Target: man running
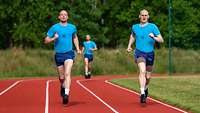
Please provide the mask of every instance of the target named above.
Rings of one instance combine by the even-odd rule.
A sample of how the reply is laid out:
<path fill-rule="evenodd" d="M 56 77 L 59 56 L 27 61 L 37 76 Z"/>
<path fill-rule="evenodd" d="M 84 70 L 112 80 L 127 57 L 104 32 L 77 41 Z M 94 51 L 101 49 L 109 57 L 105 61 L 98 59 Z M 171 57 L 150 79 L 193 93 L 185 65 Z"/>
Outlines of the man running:
<path fill-rule="evenodd" d="M 73 50 L 73 43 L 72 43 L 73 41 L 77 51 L 77 53 L 81 53 L 80 49 L 79 48 L 79 43 L 77 35 L 77 30 L 75 26 L 74 25 L 67 22 L 68 18 L 68 12 L 65 10 L 61 10 L 59 14 L 58 18 L 60 21 L 60 22 L 54 25 L 48 30 L 47 35 L 44 42 L 46 44 L 53 42 L 54 42 L 55 57 L 55 61 L 57 66 L 57 70 L 59 74 L 59 78 L 61 85 L 61 87 L 60 92 L 63 99 L 63 104 L 67 104 L 69 100 L 69 94 L 71 82 L 71 71 L 75 54 Z"/>
<path fill-rule="evenodd" d="M 146 99 L 148 95 L 148 86 L 150 81 L 151 73 L 153 69 L 154 57 L 154 43 L 156 42 L 163 43 L 164 41 L 157 26 L 156 25 L 152 23 L 148 23 L 149 15 L 148 11 L 144 9 L 142 10 L 141 10 L 139 15 L 140 23 L 138 24 L 133 25 L 132 28 L 128 46 L 127 51 L 130 52 L 132 51 L 132 47 L 131 47 L 134 41 L 136 42 L 136 46 L 134 52 L 135 62 L 137 63 L 139 70 L 139 80 L 141 93 L 140 100 L 141 103 L 146 103 Z"/>
<path fill-rule="evenodd" d="M 86 40 L 83 44 L 84 59 L 85 69 L 85 78 L 88 79 L 91 77 L 92 66 L 93 56 L 93 51 L 96 51 L 97 50 L 97 46 L 96 46 L 95 42 L 91 41 L 90 39 L 91 39 L 90 35 L 86 35 Z"/>

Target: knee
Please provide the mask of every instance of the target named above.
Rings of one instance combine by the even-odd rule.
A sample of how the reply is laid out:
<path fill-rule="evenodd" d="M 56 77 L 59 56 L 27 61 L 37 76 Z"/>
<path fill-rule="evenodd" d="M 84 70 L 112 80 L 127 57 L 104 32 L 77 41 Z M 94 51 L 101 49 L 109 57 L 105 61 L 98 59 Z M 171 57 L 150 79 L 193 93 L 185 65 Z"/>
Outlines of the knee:
<path fill-rule="evenodd" d="M 141 77 L 145 77 L 145 72 L 140 72 L 139 76 Z"/>
<path fill-rule="evenodd" d="M 146 74 L 146 70 L 144 69 L 142 71 L 141 69 L 139 73 L 141 74 L 139 75 L 145 75 Z"/>
<path fill-rule="evenodd" d="M 85 66 L 88 66 L 89 63 L 87 62 L 85 62 Z"/>
<path fill-rule="evenodd" d="M 64 74 L 65 77 L 70 76 L 70 73 L 67 72 L 65 73 Z"/>
<path fill-rule="evenodd" d="M 146 78 L 149 79 L 151 78 L 151 73 L 152 72 L 148 71 L 146 73 Z"/>

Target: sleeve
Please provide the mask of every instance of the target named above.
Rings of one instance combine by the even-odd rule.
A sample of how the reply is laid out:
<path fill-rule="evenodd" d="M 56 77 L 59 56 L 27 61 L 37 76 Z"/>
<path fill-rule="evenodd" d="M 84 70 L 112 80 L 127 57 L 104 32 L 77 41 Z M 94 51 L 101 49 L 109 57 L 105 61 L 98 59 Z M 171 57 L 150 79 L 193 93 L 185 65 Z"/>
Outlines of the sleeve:
<path fill-rule="evenodd" d="M 85 47 L 85 43 L 83 42 L 79 44 L 83 47 Z"/>
<path fill-rule="evenodd" d="M 132 25 L 131 32 L 131 34 L 134 38 L 135 34 L 134 25 Z"/>
<path fill-rule="evenodd" d="M 153 27 L 153 35 L 154 33 L 156 37 L 157 36 L 161 33 L 160 32 L 157 26 L 154 24 Z"/>
<path fill-rule="evenodd" d="M 74 37 L 77 33 L 77 29 L 74 25 L 73 30 L 72 36 Z"/>
<path fill-rule="evenodd" d="M 94 43 L 93 41 L 93 48 L 97 48 L 95 41 Z"/>
<path fill-rule="evenodd" d="M 55 27 L 53 26 L 48 30 L 47 35 L 48 36 L 51 38 L 54 36 L 55 32 Z"/>

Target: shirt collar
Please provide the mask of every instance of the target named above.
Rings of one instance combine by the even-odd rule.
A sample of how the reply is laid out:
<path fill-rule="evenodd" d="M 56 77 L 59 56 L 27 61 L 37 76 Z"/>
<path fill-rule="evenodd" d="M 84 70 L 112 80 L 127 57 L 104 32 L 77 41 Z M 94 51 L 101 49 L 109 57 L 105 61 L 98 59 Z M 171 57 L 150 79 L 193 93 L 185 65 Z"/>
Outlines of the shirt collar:
<path fill-rule="evenodd" d="M 150 23 L 146 22 L 145 24 L 140 24 L 139 23 L 140 27 L 144 27 L 148 25 Z"/>

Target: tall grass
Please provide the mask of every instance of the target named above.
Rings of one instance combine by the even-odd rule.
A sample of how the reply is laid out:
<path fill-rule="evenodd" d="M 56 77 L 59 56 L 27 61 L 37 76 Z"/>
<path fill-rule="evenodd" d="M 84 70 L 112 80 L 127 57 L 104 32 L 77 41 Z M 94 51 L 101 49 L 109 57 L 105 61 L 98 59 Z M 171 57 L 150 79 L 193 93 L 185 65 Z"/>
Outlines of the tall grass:
<path fill-rule="evenodd" d="M 44 76 L 57 75 L 56 68 L 54 61 L 54 53 L 52 50 L 34 49 L 25 49 L 25 50 L 18 48 L 11 49 L 5 50 L 0 50 L 0 77 L 13 77 L 17 76 L 21 77 L 26 76 Z M 121 74 L 125 75 L 133 73 L 137 73 L 137 67 L 134 62 L 133 53 L 127 53 L 125 49 L 106 49 L 102 48 L 95 52 L 94 56 L 93 69 L 93 75 L 117 74 Z M 200 51 L 175 49 L 173 49 L 173 69 L 175 73 L 200 73 Z M 156 51 L 154 70 L 155 73 L 167 73 L 168 65 L 168 50 L 164 48 Z M 84 68 L 83 55 L 76 55 L 76 59 L 72 71 L 73 75 L 80 75 L 84 73 Z"/>
<path fill-rule="evenodd" d="M 131 55 L 126 52 L 125 49 L 115 49 L 117 50 L 111 49 L 101 49 L 96 52 L 95 52 L 94 56 L 94 60 L 92 65 L 93 67 L 93 71 L 92 69 L 93 74 L 97 75 L 114 74 L 128 74 L 136 72 L 136 65 L 135 65 Z M 73 68 L 73 72 L 75 75 L 78 74 L 84 74 L 84 64 L 83 55 L 76 55 L 76 60 Z"/>
<path fill-rule="evenodd" d="M 53 68 L 55 67 L 52 62 L 53 62 L 53 53 L 52 51 L 37 49 L 29 49 L 25 50 L 13 48 L 8 50 L 0 51 L 0 63 L 1 61 L 0 70 L 0 77 L 14 77 L 35 76 L 45 76 L 54 75 L 56 74 L 56 70 Z"/>

